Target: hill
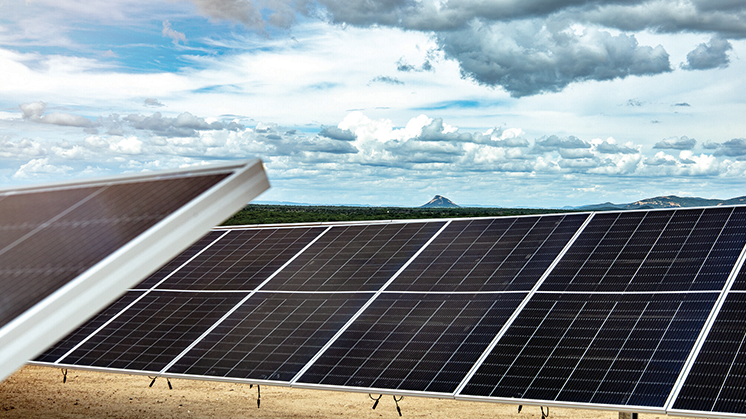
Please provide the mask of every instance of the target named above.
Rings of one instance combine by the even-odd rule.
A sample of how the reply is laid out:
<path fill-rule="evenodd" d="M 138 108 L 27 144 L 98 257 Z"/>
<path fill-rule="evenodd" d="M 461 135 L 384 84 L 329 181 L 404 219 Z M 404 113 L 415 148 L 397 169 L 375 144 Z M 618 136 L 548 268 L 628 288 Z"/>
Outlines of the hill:
<path fill-rule="evenodd" d="M 427 203 L 421 206 L 420 208 L 459 208 L 459 206 L 447 198 L 440 195 L 435 195 L 435 197 Z"/>
<path fill-rule="evenodd" d="M 597 204 L 575 207 L 576 210 L 590 211 L 619 210 L 650 209 L 667 208 L 677 208 L 709 206 L 746 204 L 746 196 L 737 197 L 725 200 L 700 198 L 696 197 L 679 197 L 674 195 L 670 195 L 644 199 L 626 204 L 616 204 L 609 202 Z"/>

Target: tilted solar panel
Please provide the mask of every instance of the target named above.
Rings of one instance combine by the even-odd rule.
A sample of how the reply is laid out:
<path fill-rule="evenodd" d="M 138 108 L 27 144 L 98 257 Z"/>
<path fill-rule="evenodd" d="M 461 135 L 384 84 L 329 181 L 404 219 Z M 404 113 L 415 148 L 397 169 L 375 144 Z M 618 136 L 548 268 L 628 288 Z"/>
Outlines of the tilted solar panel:
<path fill-rule="evenodd" d="M 599 408 L 638 412 L 742 412 L 726 403 L 739 388 L 741 347 L 746 328 L 737 310 L 746 280 L 734 281 L 743 263 L 746 240 L 746 207 L 704 208 L 425 221 L 334 223 L 311 226 L 255 227 L 217 229 L 131 291 L 118 302 L 45 353 L 37 362 L 44 365 L 138 372 L 171 377 L 187 377 L 350 391 L 416 395 L 526 404 Z M 148 313 L 140 307 L 147 301 L 160 301 L 165 313 Z M 729 348 L 709 371 L 721 344 Z M 716 387 L 722 398 L 711 396 Z"/>
<path fill-rule="evenodd" d="M 260 161 L 254 161 L 150 174 L 142 174 L 0 191 L 0 338 L 0 378 L 4 378 L 29 359 L 34 357 L 172 257 L 267 188 L 268 184 Z"/>

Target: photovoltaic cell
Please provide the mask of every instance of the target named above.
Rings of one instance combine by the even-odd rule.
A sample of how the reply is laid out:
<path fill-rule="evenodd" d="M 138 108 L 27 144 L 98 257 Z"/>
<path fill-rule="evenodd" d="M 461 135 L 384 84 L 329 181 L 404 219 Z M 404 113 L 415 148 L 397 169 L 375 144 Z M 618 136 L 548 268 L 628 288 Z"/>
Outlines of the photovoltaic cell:
<path fill-rule="evenodd" d="M 149 289 L 155 286 L 170 274 L 174 273 L 181 266 L 203 250 L 226 233 L 225 231 L 216 230 L 212 230 L 188 248 L 133 288 L 142 289 Z"/>
<path fill-rule="evenodd" d="M 581 403 L 663 407 L 665 402 L 692 347 L 717 298 L 717 293 L 627 294 L 538 294 L 534 296 L 465 387 L 461 394 L 468 395 Z"/>
<path fill-rule="evenodd" d="M 527 293 L 477 294 L 412 294 L 384 293 L 379 296 L 305 373 L 298 382 L 340 386 L 452 393 L 506 321 L 524 298 Z"/>
<path fill-rule="evenodd" d="M 53 363 L 59 359 L 78 344 L 118 314 L 144 293 L 132 291 L 127 293 L 112 304 L 97 314 L 90 320 L 79 327 L 52 347 L 43 353 L 36 359 L 37 361 Z"/>
<path fill-rule="evenodd" d="M 477 291 L 530 290 L 589 215 L 577 215 L 481 219 L 452 222 L 436 239 L 387 289 L 394 291 Z"/>
<path fill-rule="evenodd" d="M 325 228 L 299 228 L 260 229 L 232 230 L 181 269 L 178 274 L 172 276 L 158 286 L 158 289 L 199 290 L 253 290 L 322 232 Z M 146 280 L 144 285 L 152 284 L 158 277 Z"/>
<path fill-rule="evenodd" d="M 177 356 L 243 298 L 248 293 L 209 293 L 152 291 L 144 296 L 129 309 L 92 337 L 76 350 L 63 359 L 57 360 L 62 364 L 153 372 L 158 372 Z"/>
<path fill-rule="evenodd" d="M 264 286 L 263 290 L 302 291 L 330 292 L 335 291 L 376 291 L 420 249 L 444 224 L 444 222 L 414 222 L 402 223 L 341 226 L 334 227 Z"/>
<path fill-rule="evenodd" d="M 222 323 L 210 334 L 170 368 L 167 372 L 203 376 L 282 381 L 289 382 L 321 348 L 371 297 L 372 293 L 344 293 L 336 294 L 314 293 L 268 293 L 258 292 Z"/>
<path fill-rule="evenodd" d="M 699 290 L 721 290 L 746 240 L 742 209 L 724 208 L 597 214 L 542 285 L 541 291 L 573 291 L 577 292 L 598 291 L 638 291 L 645 292 Z"/>
<path fill-rule="evenodd" d="M 746 312 L 746 293 L 729 293 L 729 294 L 697 357 L 677 398 L 673 405 L 673 409 L 708 412 L 746 414 L 746 402 L 744 402 L 744 391 L 746 387 Z"/>
<path fill-rule="evenodd" d="M 226 177 L 226 173 L 209 175 L 162 179 L 157 182 L 132 182 L 107 185 L 77 191 L 73 188 L 64 191 L 71 195 L 54 202 L 50 200 L 61 196 L 59 191 L 49 192 L 33 191 L 6 196 L 0 203 L 0 230 L 15 240 L 2 239 L 3 246 L 0 251 L 0 328 L 4 325 L 116 250 Z M 29 223 L 23 222 L 22 214 L 28 215 Z"/>

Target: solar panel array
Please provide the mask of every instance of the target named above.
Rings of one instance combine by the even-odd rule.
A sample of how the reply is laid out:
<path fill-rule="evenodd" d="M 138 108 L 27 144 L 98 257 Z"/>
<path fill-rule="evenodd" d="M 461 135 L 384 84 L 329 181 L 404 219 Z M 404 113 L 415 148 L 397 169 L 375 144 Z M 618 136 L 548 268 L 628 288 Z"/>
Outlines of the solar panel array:
<path fill-rule="evenodd" d="M 37 359 L 36 363 L 62 367 L 125 371 L 170 377 L 185 377 L 361 392 L 447 397 L 460 399 L 699 415 L 746 414 L 741 394 L 746 378 L 746 317 L 739 308 L 746 298 L 746 272 L 740 274 L 746 242 L 746 207 L 706 208 L 466 219 L 229 228 L 213 231 Z"/>

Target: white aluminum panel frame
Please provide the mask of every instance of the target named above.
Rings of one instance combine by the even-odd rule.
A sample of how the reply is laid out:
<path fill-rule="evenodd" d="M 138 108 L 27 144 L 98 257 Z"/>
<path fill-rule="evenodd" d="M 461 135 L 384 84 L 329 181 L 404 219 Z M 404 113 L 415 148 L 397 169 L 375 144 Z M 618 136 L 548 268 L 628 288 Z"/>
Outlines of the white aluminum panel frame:
<path fill-rule="evenodd" d="M 81 180 L 0 191 L 6 194 L 17 192 L 27 192 L 124 183 L 189 175 L 204 175 L 226 173 L 227 177 L 138 236 L 51 294 L 0 329 L 0 380 L 4 379 L 29 360 L 34 358 L 96 313 L 107 306 L 128 289 L 180 253 L 187 247 L 244 206 L 270 186 L 261 159 L 160 172 L 120 176 L 90 180 Z"/>

